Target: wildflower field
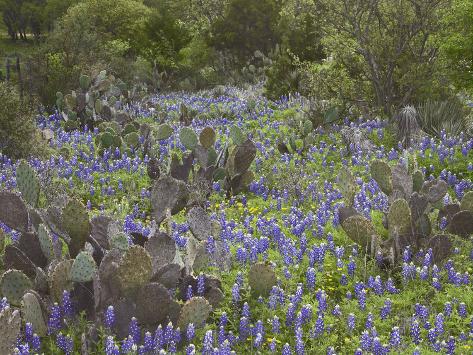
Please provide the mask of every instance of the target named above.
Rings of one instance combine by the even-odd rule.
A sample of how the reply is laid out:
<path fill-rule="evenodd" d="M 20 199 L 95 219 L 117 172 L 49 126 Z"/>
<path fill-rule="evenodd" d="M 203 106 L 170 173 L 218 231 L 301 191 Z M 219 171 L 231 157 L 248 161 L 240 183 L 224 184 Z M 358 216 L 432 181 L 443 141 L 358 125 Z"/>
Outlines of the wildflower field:
<path fill-rule="evenodd" d="M 37 124 L 49 142 L 47 157 L 13 162 L 8 156 L 0 155 L 0 293 L 0 354 L 343 354 L 473 354 L 473 139 L 466 135 L 433 137 L 420 134 L 406 150 L 384 120 L 343 120 L 316 127 L 307 117 L 305 100 L 297 95 L 271 101 L 250 91 L 226 87 L 192 94 L 181 92 L 162 94 L 126 105 L 127 120 L 106 120 L 92 128 L 71 126 L 59 112 L 38 117 Z"/>

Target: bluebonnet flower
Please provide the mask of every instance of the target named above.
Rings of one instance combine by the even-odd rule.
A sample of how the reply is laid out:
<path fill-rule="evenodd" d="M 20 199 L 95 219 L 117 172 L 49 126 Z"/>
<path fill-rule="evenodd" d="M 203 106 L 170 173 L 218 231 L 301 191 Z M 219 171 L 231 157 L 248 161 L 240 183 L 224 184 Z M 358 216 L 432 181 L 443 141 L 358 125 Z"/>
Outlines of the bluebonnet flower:
<path fill-rule="evenodd" d="M 201 273 L 200 273 L 197 279 L 197 293 L 200 297 L 201 296 L 204 294 L 205 288 L 205 275 Z"/>
<path fill-rule="evenodd" d="M 352 313 L 350 313 L 347 318 L 347 325 L 349 330 L 352 331 L 354 330 L 355 326 L 355 315 Z"/>
<path fill-rule="evenodd" d="M 467 311 L 466 304 L 463 302 L 462 302 L 458 304 L 458 314 L 461 316 L 459 317 L 466 318 L 467 316 Z"/>
<path fill-rule="evenodd" d="M 110 329 L 114 326 L 115 320 L 115 315 L 114 308 L 113 306 L 109 306 L 105 312 L 104 315 L 104 326 Z"/>
<path fill-rule="evenodd" d="M 417 345 L 421 342 L 420 326 L 417 320 L 414 320 L 411 324 L 410 333 L 413 343 Z"/>
<path fill-rule="evenodd" d="M 401 336 L 399 327 L 395 326 L 394 328 L 393 326 L 390 336 L 390 345 L 395 348 L 399 347 L 401 344 Z"/>
<path fill-rule="evenodd" d="M 57 336 L 56 341 L 56 345 L 67 355 L 71 355 L 73 351 L 73 340 L 70 336 L 66 335 L 65 336 L 61 333 L 60 332 Z"/>
<path fill-rule="evenodd" d="M 444 308 L 444 314 L 448 317 L 450 316 L 453 310 L 453 308 L 452 303 L 447 301 L 446 303 L 445 301 Z"/>
<path fill-rule="evenodd" d="M 129 334 L 132 338 L 134 342 L 134 344 L 139 344 L 141 338 L 141 334 L 137 319 L 134 316 L 130 321 L 128 329 L 129 330 Z"/>
<path fill-rule="evenodd" d="M 116 345 L 114 340 L 112 336 L 108 336 L 105 343 L 105 354 L 108 355 L 119 355 L 120 353 L 120 351 L 118 345 Z"/>
<path fill-rule="evenodd" d="M 274 316 L 272 320 L 272 331 L 274 334 L 278 334 L 280 331 L 280 322 L 278 317 L 276 316 Z"/>
<path fill-rule="evenodd" d="M 283 347 L 282 351 L 282 355 L 292 355 L 292 350 L 289 344 L 287 342 Z"/>
<path fill-rule="evenodd" d="M 62 319 L 61 315 L 60 306 L 56 303 L 55 303 L 51 306 L 50 317 L 49 315 L 48 326 L 48 334 L 53 334 L 60 330 L 62 327 Z"/>
<path fill-rule="evenodd" d="M 186 291 L 186 300 L 190 300 L 193 296 L 193 292 L 192 285 L 189 284 Z"/>

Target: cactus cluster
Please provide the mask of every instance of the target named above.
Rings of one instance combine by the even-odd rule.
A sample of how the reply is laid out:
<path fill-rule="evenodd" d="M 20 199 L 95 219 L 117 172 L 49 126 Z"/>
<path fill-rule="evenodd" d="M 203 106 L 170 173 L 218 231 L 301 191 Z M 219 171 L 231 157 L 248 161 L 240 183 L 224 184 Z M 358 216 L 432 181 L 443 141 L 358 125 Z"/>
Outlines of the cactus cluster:
<path fill-rule="evenodd" d="M 2 192 L 4 199 L 0 200 L 0 211 L 6 206 L 13 206 L 24 213 L 24 217 L 2 215 L 3 222 L 10 226 L 21 227 L 20 241 L 6 246 L 4 254 L 4 264 L 7 270 L 1 275 L 0 284 L 1 295 L 6 297 L 13 306 L 21 307 L 24 320 L 33 324 L 39 335 L 46 334 L 45 309 L 53 303 L 61 300 L 65 291 L 69 291 L 76 311 L 84 311 L 90 320 L 97 320 L 111 304 L 117 313 L 116 334 L 126 336 L 130 319 L 134 315 L 142 325 L 151 327 L 169 322 L 184 324 L 192 322 L 197 326 L 203 324 L 211 312 L 223 299 L 220 281 L 210 276 L 205 276 L 204 293 L 195 298 L 187 299 L 187 290 L 190 285 L 197 293 L 197 279 L 193 276 L 196 259 L 210 261 L 213 256 L 207 254 L 204 241 L 198 241 L 220 230 L 200 206 L 189 209 L 188 215 L 194 237 L 189 237 L 189 245 L 199 245 L 199 248 L 188 248 L 186 252 L 181 252 L 168 234 L 155 229 L 149 238 L 133 238 L 135 245 L 123 231 L 121 225 L 108 216 L 97 216 L 90 221 L 86 207 L 79 200 L 69 199 L 52 216 L 44 209 L 34 209 L 26 204 L 22 198 L 12 193 Z M 38 226 L 34 228 L 29 222 L 29 212 L 34 210 L 40 220 Z M 58 235 L 58 240 L 52 238 L 52 223 Z M 219 257 L 223 252 L 223 246 L 219 245 L 215 252 Z M 176 294 L 170 290 L 181 290 Z"/>
<path fill-rule="evenodd" d="M 114 121 L 109 122 L 103 122 L 98 125 L 98 128 L 100 133 L 96 136 L 95 141 L 100 150 L 118 148 L 123 152 L 128 152 L 132 148 L 136 149 L 142 146 L 141 141 L 142 126 L 136 122 L 127 123 L 123 126 Z"/>
<path fill-rule="evenodd" d="M 256 156 L 256 147 L 253 142 L 244 135 L 240 128 L 234 126 L 230 129 L 229 140 L 218 154 L 215 149 L 216 133 L 211 127 L 205 127 L 198 136 L 190 127 L 182 127 L 179 132 L 179 140 L 186 150 L 180 159 L 175 153 L 171 158 L 166 174 L 162 174 L 157 158 L 151 158 L 148 163 L 148 175 L 155 179 L 151 192 L 151 201 L 155 220 L 159 224 L 165 219 L 168 209 L 172 215 L 183 210 L 186 206 L 203 205 L 210 192 L 211 182 L 218 181 L 228 195 L 237 194 L 245 189 L 253 179 L 253 174 L 250 168 L 252 163 Z M 168 139 L 173 133 L 172 128 L 165 123 L 157 128 L 157 137 L 161 139 Z M 193 165 L 195 160 L 198 165 Z"/>
<path fill-rule="evenodd" d="M 70 129 L 74 129 L 81 125 L 97 121 L 115 121 L 122 124 L 130 120 L 130 116 L 124 109 L 124 105 L 130 95 L 124 82 L 105 71 L 102 71 L 92 78 L 87 75 L 81 75 L 79 81 L 79 88 L 65 95 L 59 91 L 56 95 L 56 106 L 66 120 L 66 128 Z"/>
<path fill-rule="evenodd" d="M 309 118 L 304 112 L 298 112 L 289 122 L 289 126 L 292 130 L 291 134 L 284 140 L 280 140 L 278 143 L 278 149 L 281 154 L 288 153 L 303 152 L 307 151 L 309 147 L 313 146 L 315 142 L 315 132 L 313 122 Z"/>
<path fill-rule="evenodd" d="M 363 247 L 365 251 L 373 256 L 381 252 L 384 256 L 386 262 L 393 264 L 399 259 L 405 247 L 409 246 L 415 250 L 422 248 L 432 248 L 434 259 L 440 261 L 452 252 L 452 237 L 444 233 L 432 236 L 433 229 L 430 212 L 438 210 L 439 221 L 445 219 L 447 231 L 451 234 L 463 237 L 467 237 L 473 233 L 473 212 L 471 208 L 472 193 L 467 193 L 460 204 L 443 205 L 443 199 L 449 190 L 445 181 L 438 179 L 425 181 L 422 172 L 417 170 L 412 173 L 403 165 L 399 164 L 392 167 L 382 160 L 374 160 L 370 167 L 371 176 L 377 183 L 382 192 L 388 196 L 389 207 L 384 220 L 384 224 L 388 231 L 388 240 L 382 240 L 377 234 L 372 222 L 360 214 L 352 207 L 353 191 L 355 187 L 353 177 L 348 173 L 344 171 L 339 176 L 340 189 L 346 202 L 345 207 L 339 208 L 339 220 L 348 237 Z"/>

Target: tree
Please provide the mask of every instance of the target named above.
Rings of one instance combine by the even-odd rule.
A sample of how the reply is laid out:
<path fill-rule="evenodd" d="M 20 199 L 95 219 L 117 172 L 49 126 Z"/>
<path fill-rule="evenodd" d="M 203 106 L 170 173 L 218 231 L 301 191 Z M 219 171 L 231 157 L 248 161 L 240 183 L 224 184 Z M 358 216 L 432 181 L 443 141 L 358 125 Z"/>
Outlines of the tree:
<path fill-rule="evenodd" d="M 236 56 L 240 61 L 244 61 L 254 54 L 256 50 L 267 53 L 274 48 L 276 44 L 280 42 L 280 37 L 277 30 L 277 26 L 279 19 L 279 12 L 281 8 L 279 1 L 271 0 L 231 0 L 227 8 L 223 17 L 215 21 L 211 28 L 210 44 L 218 50 L 227 50 Z"/>
<path fill-rule="evenodd" d="M 458 89 L 462 89 L 471 92 L 473 88 L 473 0 L 455 0 L 452 5 L 445 18 L 445 30 L 441 38 L 443 59 L 445 59 L 450 74 L 454 84 Z"/>
<path fill-rule="evenodd" d="M 355 97 L 349 98 L 354 102 L 365 102 L 368 98 L 368 104 L 380 108 L 386 114 L 390 115 L 397 108 L 417 100 L 432 89 L 438 72 L 439 45 L 434 38 L 442 30 L 442 15 L 449 6 L 451 0 L 317 0 L 317 4 L 323 9 L 325 34 L 323 42 L 332 61 L 341 64 L 351 78 L 362 88 L 367 81 L 370 85 L 369 92 L 361 92 Z"/>

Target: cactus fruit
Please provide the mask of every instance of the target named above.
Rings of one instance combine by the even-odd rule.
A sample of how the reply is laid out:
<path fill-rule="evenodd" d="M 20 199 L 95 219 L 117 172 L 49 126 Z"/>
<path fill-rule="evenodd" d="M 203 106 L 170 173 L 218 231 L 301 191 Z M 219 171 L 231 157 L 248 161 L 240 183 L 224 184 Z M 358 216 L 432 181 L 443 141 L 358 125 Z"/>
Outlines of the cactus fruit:
<path fill-rule="evenodd" d="M 156 233 L 148 239 L 145 243 L 144 247 L 149 254 L 151 258 L 152 262 L 153 274 L 157 272 L 161 268 L 166 265 L 170 263 L 175 259 L 176 253 L 178 253 L 177 247 L 173 238 L 164 233 Z"/>
<path fill-rule="evenodd" d="M 97 266 L 91 254 L 85 251 L 81 251 L 76 257 L 72 265 L 70 272 L 70 277 L 71 281 L 76 282 L 81 282 L 83 283 L 91 281 L 96 273 L 97 269 Z"/>
<path fill-rule="evenodd" d="M 58 302 L 62 299 L 62 297 L 64 290 L 71 290 L 73 286 L 69 278 L 73 260 L 64 260 L 59 262 L 50 270 L 49 277 L 49 286 L 53 299 Z"/>
<path fill-rule="evenodd" d="M 411 214 L 408 202 L 403 199 L 396 199 L 391 205 L 389 209 L 388 216 L 388 223 L 390 235 L 392 237 L 395 235 L 407 234 L 411 232 Z"/>
<path fill-rule="evenodd" d="M 174 132 L 173 128 L 167 124 L 160 124 L 162 125 L 158 126 L 156 134 L 156 139 L 159 140 L 163 140 L 167 139 L 172 136 L 172 135 Z"/>
<path fill-rule="evenodd" d="M 47 332 L 47 327 L 40 301 L 36 295 L 32 292 L 28 292 L 23 296 L 22 309 L 23 319 L 25 323 L 31 323 L 36 334 L 40 336 L 45 336 Z"/>
<path fill-rule="evenodd" d="M 148 252 L 143 247 L 136 245 L 129 248 L 122 257 L 118 265 L 117 275 L 121 290 L 126 291 L 132 291 L 141 287 L 147 283 L 151 278 L 153 273 L 152 260 Z"/>
<path fill-rule="evenodd" d="M 50 261 L 54 259 L 54 252 L 53 241 L 48 231 L 44 225 L 40 224 L 38 228 L 38 237 L 41 249 L 41 250 L 46 258 Z"/>
<path fill-rule="evenodd" d="M 189 150 L 192 150 L 197 146 L 198 142 L 198 138 L 196 134 L 191 128 L 187 127 L 182 127 L 179 133 L 180 142 L 184 145 L 184 147 Z"/>
<path fill-rule="evenodd" d="M 252 292 L 254 292 L 256 296 L 261 296 L 265 297 L 269 294 L 273 286 L 276 286 L 277 282 L 277 278 L 275 273 L 271 266 L 264 263 L 256 263 L 251 266 L 248 274 L 249 284 L 251 288 Z"/>
<path fill-rule="evenodd" d="M 179 212 L 186 206 L 189 196 L 188 188 L 184 182 L 173 178 L 169 176 L 162 176 L 155 182 L 151 191 L 151 203 L 153 208 L 153 212 L 156 223 L 160 224 L 166 216 L 166 212 L 169 208 L 172 214 L 175 214 Z"/>
<path fill-rule="evenodd" d="M 187 220 L 190 229 L 195 238 L 201 241 L 206 239 L 210 236 L 211 230 L 212 225 L 210 217 L 207 213 L 203 208 L 199 206 L 195 206 L 188 211 L 187 216 Z"/>
<path fill-rule="evenodd" d="M 206 149 L 213 147 L 216 141 L 216 134 L 214 130 L 210 127 L 205 127 L 201 132 L 199 136 L 199 140 L 202 147 Z"/>
<path fill-rule="evenodd" d="M 463 197 L 461 201 L 460 208 L 462 210 L 464 210 L 469 211 L 473 213 L 473 191 L 468 191 Z"/>
<path fill-rule="evenodd" d="M 377 183 L 381 190 L 383 192 L 387 195 L 391 194 L 393 190 L 393 184 L 391 170 L 390 166 L 385 162 L 381 160 L 374 160 L 370 166 L 370 173 L 372 177 Z"/>
<path fill-rule="evenodd" d="M 148 324 L 157 324 L 162 323 L 165 321 L 168 314 L 168 309 L 171 302 L 171 297 L 167 289 L 159 283 L 150 283 L 139 289 L 136 298 L 136 308 L 137 312 L 136 314 L 139 321 Z"/>
<path fill-rule="evenodd" d="M 13 348 L 15 345 L 20 334 L 21 328 L 21 318 L 19 310 L 14 310 L 8 306 L 0 311 L 0 354 L 13 354 Z"/>
<path fill-rule="evenodd" d="M 75 257 L 84 246 L 86 241 L 90 234 L 91 227 L 86 207 L 79 201 L 75 199 L 71 199 L 65 207 L 62 213 L 62 226 L 71 239 L 69 243 L 69 251 L 72 257 Z"/>
<path fill-rule="evenodd" d="M 35 172 L 27 162 L 21 161 L 16 170 L 16 179 L 18 188 L 20 191 L 23 198 L 27 203 L 33 207 L 37 207 L 38 201 L 39 201 L 40 185 L 39 179 Z"/>
<path fill-rule="evenodd" d="M 212 307 L 206 299 L 202 297 L 193 297 L 185 303 L 180 312 L 178 322 L 178 326 L 182 329 L 186 329 L 188 325 L 192 323 L 197 329 L 203 327 L 212 310 Z"/>
<path fill-rule="evenodd" d="M 358 244 L 362 246 L 363 250 L 366 251 L 372 255 L 376 252 L 379 242 L 376 232 L 372 224 L 369 220 L 364 217 L 360 215 L 353 215 L 345 220 L 342 224 L 343 229 L 349 238 Z"/>
<path fill-rule="evenodd" d="M 21 305 L 21 300 L 26 291 L 34 287 L 31 281 L 22 271 L 11 269 L 3 273 L 0 282 L 0 287 L 2 295 L 7 298 L 10 303 L 14 305 Z"/>
<path fill-rule="evenodd" d="M 21 198 L 17 195 L 13 193 L 6 191 L 0 191 L 0 220 L 9 227 L 20 232 L 26 232 L 28 229 L 28 224 L 29 220 L 27 207 Z"/>

